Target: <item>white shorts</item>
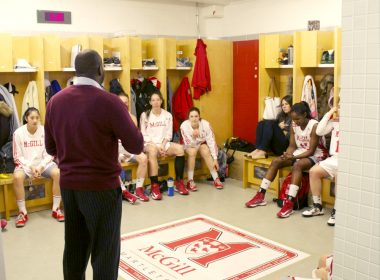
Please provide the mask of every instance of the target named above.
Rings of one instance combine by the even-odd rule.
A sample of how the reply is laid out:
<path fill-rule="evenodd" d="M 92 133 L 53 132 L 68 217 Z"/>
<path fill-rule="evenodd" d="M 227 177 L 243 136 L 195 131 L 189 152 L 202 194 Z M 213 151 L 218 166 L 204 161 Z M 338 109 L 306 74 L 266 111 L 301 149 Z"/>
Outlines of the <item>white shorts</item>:
<path fill-rule="evenodd" d="M 318 164 L 328 173 L 330 178 L 332 179 L 337 176 L 338 168 L 338 157 L 336 156 L 331 156 L 324 160 L 319 162 Z"/>
<path fill-rule="evenodd" d="M 166 152 L 169 148 L 171 144 L 171 142 L 167 142 L 164 148 L 164 149 Z M 145 148 L 149 145 L 151 145 L 154 143 L 145 143 L 144 146 Z M 162 147 L 162 144 L 154 144 L 158 147 Z M 146 149 L 144 149 L 145 150 L 146 152 Z"/>
<path fill-rule="evenodd" d="M 41 174 L 42 177 L 47 178 L 51 178 L 51 173 L 54 168 L 58 168 L 57 164 L 54 162 L 49 162 L 45 167 L 42 173 Z M 32 177 L 31 171 L 32 170 L 28 168 L 16 167 L 14 171 L 14 172 L 19 171 L 23 171 L 27 179 Z"/>

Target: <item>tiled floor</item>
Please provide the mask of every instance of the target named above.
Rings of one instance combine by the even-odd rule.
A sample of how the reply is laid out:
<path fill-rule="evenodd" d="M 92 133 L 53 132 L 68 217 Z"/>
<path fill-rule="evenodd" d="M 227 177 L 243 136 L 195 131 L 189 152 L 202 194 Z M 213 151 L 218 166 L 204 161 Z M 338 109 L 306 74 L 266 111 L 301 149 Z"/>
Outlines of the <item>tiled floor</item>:
<path fill-rule="evenodd" d="M 133 205 L 123 202 L 122 233 L 126 233 L 137 230 L 188 217 L 200 213 L 262 236 L 307 253 L 312 256 L 261 279 L 279 279 L 283 276 L 290 275 L 310 277 L 311 271 L 316 265 L 320 255 L 332 252 L 333 246 L 333 235 L 334 229 L 326 225 L 330 213 L 321 216 L 307 219 L 302 217 L 300 212 L 298 211 L 287 219 L 278 219 L 275 215 L 279 208 L 272 202 L 272 197 L 267 196 L 268 206 L 252 209 L 244 208 L 244 202 L 254 194 L 254 189 L 243 189 L 241 181 L 229 179 L 224 190 L 220 191 L 214 189 L 208 181 L 199 185 L 199 191 L 188 196 L 181 196 L 177 194 L 173 197 L 164 196 L 163 201 L 152 201 Z M 38 280 L 62 280 L 62 260 L 64 229 L 63 225 L 53 220 L 50 216 L 50 210 L 30 214 L 30 219 L 25 228 L 15 229 L 13 216 L 7 230 L 2 234 L 4 250 L 7 280 Z M 89 266 L 87 273 L 88 279 L 92 278 L 92 270 Z"/>

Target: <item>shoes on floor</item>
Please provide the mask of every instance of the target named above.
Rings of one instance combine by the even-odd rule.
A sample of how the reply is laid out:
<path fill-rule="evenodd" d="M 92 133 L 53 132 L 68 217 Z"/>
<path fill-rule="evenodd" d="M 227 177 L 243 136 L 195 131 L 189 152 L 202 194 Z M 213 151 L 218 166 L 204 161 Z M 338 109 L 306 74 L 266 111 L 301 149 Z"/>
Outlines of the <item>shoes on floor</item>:
<path fill-rule="evenodd" d="M 189 193 L 185 186 L 183 182 L 183 180 L 176 180 L 175 183 L 175 189 L 179 194 L 184 195 L 188 195 Z"/>
<path fill-rule="evenodd" d="M 16 219 L 15 224 L 17 228 L 22 227 L 24 227 L 27 221 L 28 221 L 28 217 L 26 213 L 25 215 L 22 211 L 20 212 L 19 213 L 19 214 Z"/>
<path fill-rule="evenodd" d="M 268 203 L 265 200 L 265 194 L 261 192 L 257 192 L 255 196 L 244 205 L 249 208 L 253 208 L 259 206 L 264 206 Z"/>
<path fill-rule="evenodd" d="M 283 206 L 279 212 L 277 214 L 278 217 L 281 218 L 286 218 L 290 216 L 293 212 L 294 203 L 291 200 L 287 199 L 284 202 Z"/>
<path fill-rule="evenodd" d="M 219 178 L 219 177 L 215 179 L 213 183 L 213 184 L 215 188 L 221 190 L 219 189 L 223 189 L 223 185 L 220 179 Z"/>
<path fill-rule="evenodd" d="M 162 199 L 162 195 L 160 191 L 160 185 L 158 183 L 154 183 L 152 184 L 151 185 L 151 195 L 152 199 L 156 200 L 160 200 Z"/>
<path fill-rule="evenodd" d="M 187 183 L 187 189 L 190 191 L 196 191 L 198 190 L 197 186 L 194 181 L 195 180 L 189 180 Z"/>
<path fill-rule="evenodd" d="M 335 208 L 333 208 L 331 214 L 331 215 L 327 223 L 329 226 L 335 226 L 335 216 L 336 212 Z"/>
<path fill-rule="evenodd" d="M 143 187 L 139 187 L 135 189 L 135 194 L 138 198 L 140 200 L 144 202 L 148 202 L 149 201 L 149 197 L 144 193 L 144 191 Z"/>
<path fill-rule="evenodd" d="M 128 201 L 130 204 L 134 204 L 136 202 L 138 198 L 134 195 L 128 191 L 126 190 L 124 190 L 122 194 L 123 199 Z"/>
<path fill-rule="evenodd" d="M 52 217 L 58 221 L 59 222 L 63 222 L 65 221 L 65 217 L 63 213 L 61 212 L 60 208 L 58 208 L 54 211 L 52 211 Z"/>
<path fill-rule="evenodd" d="M 302 214 L 302 216 L 306 217 L 310 217 L 324 215 L 324 211 L 321 205 L 319 204 L 314 204 L 312 208 L 309 209 L 304 211 Z"/>

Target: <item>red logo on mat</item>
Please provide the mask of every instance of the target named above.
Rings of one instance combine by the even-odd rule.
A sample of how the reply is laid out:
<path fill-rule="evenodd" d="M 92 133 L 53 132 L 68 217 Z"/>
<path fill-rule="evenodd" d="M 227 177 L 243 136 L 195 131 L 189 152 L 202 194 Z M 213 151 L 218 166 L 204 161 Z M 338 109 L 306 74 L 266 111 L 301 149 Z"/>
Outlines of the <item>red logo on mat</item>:
<path fill-rule="evenodd" d="M 235 243 L 224 243 L 218 240 L 222 233 L 221 231 L 211 228 L 209 231 L 201 233 L 170 242 L 162 243 L 160 244 L 174 251 L 180 247 L 188 245 L 185 250 L 185 254 L 193 255 L 188 259 L 204 267 L 208 267 L 209 264 L 220 260 L 252 248 L 257 248 L 258 246 L 252 244 L 247 242 Z"/>

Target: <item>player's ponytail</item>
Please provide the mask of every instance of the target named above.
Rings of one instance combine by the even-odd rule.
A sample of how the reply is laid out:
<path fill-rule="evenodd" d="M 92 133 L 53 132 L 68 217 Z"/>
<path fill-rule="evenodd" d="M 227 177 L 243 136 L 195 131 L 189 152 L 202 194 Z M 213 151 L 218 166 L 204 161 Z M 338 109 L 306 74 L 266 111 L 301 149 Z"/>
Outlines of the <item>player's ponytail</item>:
<path fill-rule="evenodd" d="M 311 119 L 311 111 L 309 106 L 307 102 L 305 101 L 300 101 L 302 102 L 297 103 L 292 106 L 291 112 L 294 112 L 300 115 L 306 114 L 306 118 Z"/>

